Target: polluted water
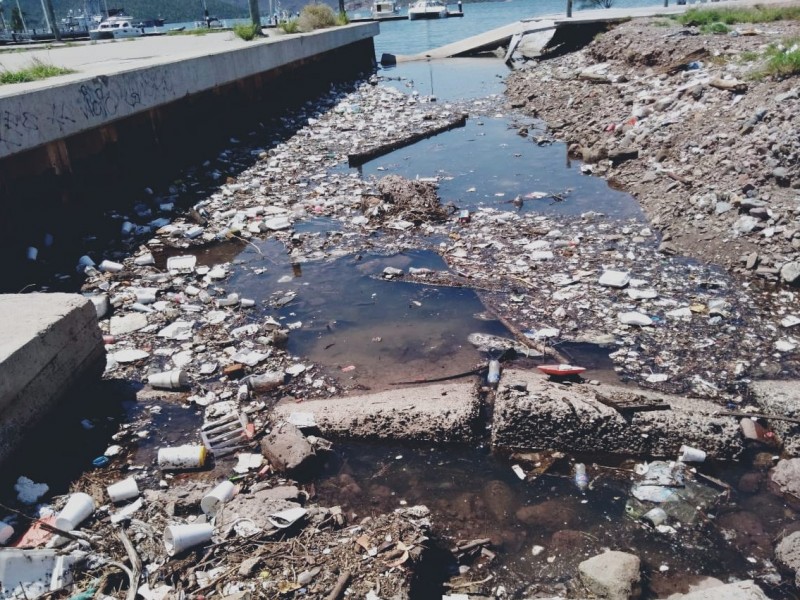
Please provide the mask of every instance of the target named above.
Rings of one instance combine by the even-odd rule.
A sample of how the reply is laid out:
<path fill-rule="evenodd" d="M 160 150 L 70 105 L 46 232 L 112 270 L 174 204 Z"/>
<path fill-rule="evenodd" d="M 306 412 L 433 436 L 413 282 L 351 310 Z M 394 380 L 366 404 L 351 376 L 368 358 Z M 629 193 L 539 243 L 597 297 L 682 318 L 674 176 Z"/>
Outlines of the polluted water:
<path fill-rule="evenodd" d="M 70 277 L 96 303 L 109 350 L 100 406 L 91 406 L 59 434 L 90 440 L 56 479 L 43 464 L 15 463 L 6 490 L 26 471 L 32 483 L 47 481 L 56 494 L 101 489 L 132 476 L 141 494 L 122 509 L 99 504 L 80 526 L 94 533 L 98 553 L 126 561 L 125 547 L 101 542 L 114 537 L 109 521 L 126 522 L 147 567 L 148 583 L 165 594 L 212 589 L 320 597 L 348 588 L 356 597 L 395 597 L 425 546 L 432 554 L 410 596 L 424 598 L 450 594 L 582 597 L 578 565 L 610 548 L 635 552 L 642 564 L 644 598 L 667 597 L 695 578 L 756 579 L 777 599 L 794 593 L 775 563 L 772 542 L 797 516 L 783 498 L 767 491 L 767 472 L 776 464 L 772 447 L 739 444 L 738 462 L 683 463 L 675 456 L 629 456 L 492 447 L 493 395 L 523 395 L 529 384 L 512 373 L 559 361 L 588 368 L 574 379 L 536 375 L 566 396 L 572 387 L 604 388 L 599 382 L 633 382 L 671 392 L 697 391 L 737 407 L 745 382 L 701 365 L 722 335 L 742 343 L 720 352 L 730 372 L 772 343 L 780 328 L 756 327 L 771 318 L 751 308 L 751 297 L 716 268 L 657 254 L 658 243 L 632 198 L 587 175 L 540 123 L 501 107 L 501 61 L 477 63 L 482 97 L 470 96 L 476 79 L 439 90 L 437 64 L 387 70 L 354 88 L 340 89 L 281 118 L 281 134 L 256 128 L 251 141 L 239 141 L 165 190 L 154 190 L 131 211 L 116 210 L 113 222 L 125 235 L 122 246 L 76 254 Z M 327 439 L 310 405 L 441 380 L 462 383 L 478 401 L 467 443 L 444 445 Z M 238 493 L 226 484 L 211 525 L 199 507 L 225 479 L 239 486 Z M 383 149 L 351 169 L 346 159 L 370 140 Z M 276 449 L 283 436 L 306 453 L 295 463 Z M 53 515 L 64 508 L 67 497 L 44 498 Z M 480 349 L 469 338 L 509 340 Z M 272 411 L 289 405 L 287 421 L 273 421 Z M 453 68 L 467 75 L 473 63 L 462 61 Z M 415 90 L 415 80 L 431 87 L 424 93 Z M 402 146 L 412 132 L 420 142 Z M 448 401 L 451 388 L 433 401 Z M 685 445 L 706 452 L 696 440 Z M 676 362 L 669 352 L 690 357 Z"/>

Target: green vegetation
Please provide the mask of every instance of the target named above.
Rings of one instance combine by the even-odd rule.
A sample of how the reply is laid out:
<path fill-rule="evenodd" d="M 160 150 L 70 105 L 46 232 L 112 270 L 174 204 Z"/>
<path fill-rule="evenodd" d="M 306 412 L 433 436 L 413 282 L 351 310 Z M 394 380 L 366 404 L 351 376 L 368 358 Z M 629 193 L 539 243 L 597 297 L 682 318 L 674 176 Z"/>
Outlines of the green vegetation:
<path fill-rule="evenodd" d="M 703 25 L 699 28 L 701 32 L 707 34 L 728 34 L 731 30 L 725 23 L 719 22 L 714 22 L 714 23 Z"/>
<path fill-rule="evenodd" d="M 717 23 L 723 23 L 727 25 L 738 23 L 760 23 L 784 20 L 800 20 L 800 6 L 777 7 L 761 7 L 732 9 L 702 8 L 697 9 L 693 8 L 678 17 L 678 21 L 684 25 L 703 26 L 710 26 Z"/>
<path fill-rule="evenodd" d="M 291 20 L 280 23 L 279 27 L 286 33 L 292 34 L 293 33 L 298 33 L 300 30 L 298 19 L 291 19 Z"/>
<path fill-rule="evenodd" d="M 776 45 L 772 45 L 766 50 L 767 62 L 764 70 L 764 74 L 781 78 L 789 77 L 800 74 L 800 38 L 793 38 L 784 41 L 780 44 Z"/>
<path fill-rule="evenodd" d="M 17 71 L 12 71 L 8 70 L 0 71 L 0 84 L 25 83 L 44 79 L 56 76 L 74 73 L 76 71 L 44 63 L 39 60 L 33 59 L 31 66 Z"/>
<path fill-rule="evenodd" d="M 749 51 L 745 51 L 738 55 L 738 61 L 742 63 L 747 63 L 756 61 L 759 57 L 759 54 L 757 52 Z"/>
<path fill-rule="evenodd" d="M 251 41 L 261 34 L 261 26 L 259 25 L 251 23 L 252 24 L 246 24 L 236 25 L 233 27 L 233 31 L 236 36 L 246 41 Z"/>
<path fill-rule="evenodd" d="M 299 29 L 304 32 L 308 32 L 319 29 L 335 26 L 337 23 L 335 14 L 330 6 L 323 4 L 309 4 L 302 8 L 298 22 Z"/>
<path fill-rule="evenodd" d="M 169 31 L 165 34 L 170 36 L 181 35 L 188 35 L 201 36 L 206 35 L 213 32 L 218 32 L 221 30 L 218 28 L 197 27 L 197 28 L 186 29 L 179 31 Z"/>
<path fill-rule="evenodd" d="M 347 12 L 339 12 L 336 17 L 336 25 L 342 26 L 350 23 L 350 20 L 346 13 Z"/>

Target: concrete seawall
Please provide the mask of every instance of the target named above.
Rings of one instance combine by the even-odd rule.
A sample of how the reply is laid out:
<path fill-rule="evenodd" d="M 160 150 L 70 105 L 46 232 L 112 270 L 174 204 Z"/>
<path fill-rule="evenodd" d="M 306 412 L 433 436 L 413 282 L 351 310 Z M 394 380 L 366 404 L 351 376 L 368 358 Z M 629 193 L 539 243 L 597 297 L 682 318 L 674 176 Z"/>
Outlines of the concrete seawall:
<path fill-rule="evenodd" d="M 2 60 L 5 69 L 25 68 L 34 59 L 78 71 L 73 74 L 31 83 L 0 87 L 0 111 L 4 124 L 0 136 L 0 158 L 26 151 L 188 97 L 278 69 L 286 69 L 344 47 L 370 39 L 379 32 L 377 24 L 361 24 L 322 30 L 306 34 L 288 35 L 245 43 L 230 33 L 145 39 L 113 44 L 102 44 L 6 56 Z"/>
<path fill-rule="evenodd" d="M 330 91 L 332 84 L 347 83 L 373 71 L 375 64 L 373 37 L 379 31 L 377 23 L 332 28 L 306 34 L 278 35 L 271 31 L 268 39 L 246 42 L 227 32 L 195 36 L 169 36 L 4 54 L 1 68 L 13 70 L 28 67 L 33 59 L 77 72 L 33 83 L 0 86 L 0 253 L 8 266 L 0 291 L 17 291 L 30 282 L 32 269 L 73 269 L 73 265 L 55 265 L 58 256 L 78 256 L 82 237 L 98 235 L 96 224 L 105 211 L 125 207 L 143 199 L 143 188 L 168 187 L 182 170 L 206 162 L 231 146 L 231 139 L 251 136 L 286 111 Z M 55 237 L 57 244 L 45 259 L 46 264 L 25 262 L 27 246 L 40 246 L 44 235 Z M 269 148 L 270 138 L 259 138 L 259 142 Z"/>

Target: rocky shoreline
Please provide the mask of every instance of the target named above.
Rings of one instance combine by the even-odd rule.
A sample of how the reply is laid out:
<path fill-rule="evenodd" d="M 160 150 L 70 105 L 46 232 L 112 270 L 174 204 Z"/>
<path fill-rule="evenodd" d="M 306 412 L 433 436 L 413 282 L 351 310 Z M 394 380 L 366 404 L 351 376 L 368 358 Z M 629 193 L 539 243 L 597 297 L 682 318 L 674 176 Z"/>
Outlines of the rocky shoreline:
<path fill-rule="evenodd" d="M 763 65 L 762 55 L 767 46 L 798 36 L 800 25 L 794 22 L 775 22 L 756 26 L 742 25 L 733 29 L 738 35 L 701 34 L 698 29 L 665 19 L 633 20 L 599 36 L 581 50 L 535 62 L 528 62 L 507 78 L 509 104 L 545 121 L 555 137 L 568 143 L 572 154 L 585 162 L 589 171 L 632 193 L 638 199 L 653 225 L 662 232 L 662 252 L 679 252 L 705 262 L 721 264 L 734 272 L 791 284 L 800 281 L 800 160 L 800 144 L 796 135 L 800 90 L 796 78 L 755 77 Z"/>

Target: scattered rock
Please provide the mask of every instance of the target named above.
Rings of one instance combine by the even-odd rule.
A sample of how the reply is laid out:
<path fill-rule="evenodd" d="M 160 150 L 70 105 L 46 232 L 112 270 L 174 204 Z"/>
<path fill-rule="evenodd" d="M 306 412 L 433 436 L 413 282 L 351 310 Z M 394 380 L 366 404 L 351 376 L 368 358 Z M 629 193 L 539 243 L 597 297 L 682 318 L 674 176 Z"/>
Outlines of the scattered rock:
<path fill-rule="evenodd" d="M 602 554 L 591 558 L 579 564 L 579 573 L 583 584 L 590 592 L 601 598 L 612 600 L 628 600 L 638 598 L 641 592 L 640 587 L 640 561 L 637 556 L 623 552 L 615 551 L 607 551 Z"/>

